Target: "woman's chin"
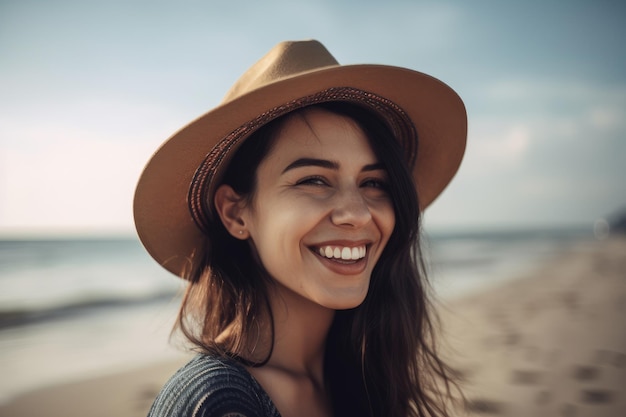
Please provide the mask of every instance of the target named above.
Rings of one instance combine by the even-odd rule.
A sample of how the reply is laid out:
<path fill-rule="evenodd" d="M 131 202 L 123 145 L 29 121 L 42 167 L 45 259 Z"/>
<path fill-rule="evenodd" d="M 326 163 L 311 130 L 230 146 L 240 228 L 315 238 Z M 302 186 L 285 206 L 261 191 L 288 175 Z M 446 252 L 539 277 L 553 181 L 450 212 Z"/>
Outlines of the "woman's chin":
<path fill-rule="evenodd" d="M 356 294 L 352 296 L 340 297 L 333 297 L 318 303 L 327 308 L 335 310 L 347 310 L 356 308 L 360 306 L 363 302 L 367 293 L 365 292 L 362 294 Z"/>

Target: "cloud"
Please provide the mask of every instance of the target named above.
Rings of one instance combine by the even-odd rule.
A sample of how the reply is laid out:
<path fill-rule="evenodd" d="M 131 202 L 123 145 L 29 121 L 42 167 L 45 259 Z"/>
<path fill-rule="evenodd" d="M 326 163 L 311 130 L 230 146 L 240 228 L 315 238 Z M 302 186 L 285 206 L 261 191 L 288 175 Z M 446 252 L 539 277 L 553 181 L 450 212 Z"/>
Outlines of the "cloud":
<path fill-rule="evenodd" d="M 131 204 L 135 183 L 145 162 L 153 149 L 148 142 L 127 143 L 100 139 L 86 140 L 63 132 L 64 138 L 34 149 L 30 147 L 2 147 L 0 151 L 2 162 L 0 193 L 2 208 L 0 212 L 0 229 L 19 229 L 50 228 L 118 230 L 131 228 L 132 223 Z"/>
<path fill-rule="evenodd" d="M 531 144 L 532 136 L 530 125 L 499 123 L 488 119 L 473 123 L 468 134 L 468 146 L 465 159 L 466 169 L 466 174 L 481 176 L 502 169 L 508 170 L 516 167 L 521 163 Z"/>
<path fill-rule="evenodd" d="M 626 86 L 587 81 L 581 82 L 525 78 L 494 82 L 484 88 L 485 96 L 479 101 L 469 100 L 469 132 L 466 156 L 458 176 L 436 204 L 436 209 L 428 215 L 430 222 L 439 225 L 452 224 L 496 224 L 501 222 L 527 224 L 540 223 L 557 224 L 588 223 L 626 204 L 626 166 L 623 159 L 626 154 Z"/>
<path fill-rule="evenodd" d="M 586 104 L 591 105 L 602 104 L 612 107 L 618 104 L 626 104 L 626 85 L 622 83 L 601 82 L 600 80 L 570 78 L 566 79 L 559 78 L 554 77 L 516 77 L 512 78 L 502 77 L 489 83 L 483 88 L 486 98 L 491 101 L 505 104 L 522 102 L 534 106 L 542 107 L 548 104 L 576 104 L 581 105 Z M 570 106 L 564 106 L 562 110 L 570 110 Z"/>
<path fill-rule="evenodd" d="M 617 104 L 612 106 L 603 105 L 588 110 L 588 117 L 589 121 L 592 126 L 604 132 L 622 130 L 626 127 L 626 123 L 624 107 L 625 103 L 621 104 Z"/>
<path fill-rule="evenodd" d="M 184 114 L 154 103 L 134 102 L 104 96 L 60 103 L 58 107 L 36 102 L 29 113 L 4 113 L 0 130 L 0 230 L 52 229 L 132 231 L 132 201 L 135 184 L 145 163 L 160 143 L 187 121 Z"/>

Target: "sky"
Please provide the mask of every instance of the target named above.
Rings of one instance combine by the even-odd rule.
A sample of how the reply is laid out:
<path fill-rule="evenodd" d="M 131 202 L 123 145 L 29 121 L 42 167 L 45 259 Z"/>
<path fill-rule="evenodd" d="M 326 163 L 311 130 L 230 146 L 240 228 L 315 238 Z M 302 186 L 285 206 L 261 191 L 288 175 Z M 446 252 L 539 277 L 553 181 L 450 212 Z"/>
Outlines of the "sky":
<path fill-rule="evenodd" d="M 626 7 L 622 1 L 508 1 L 330 0 L 298 1 L 180 1 L 0 0 L 0 235 L 91 234 L 133 235 L 132 200 L 137 177 L 153 151 L 182 126 L 219 104 L 227 89 L 244 71 L 280 40 L 314 38 L 320 40 L 342 64 L 373 63 L 406 67 L 433 75 L 454 88 L 466 103 L 469 125 L 467 152 L 456 178 L 425 214 L 425 226 L 444 230 L 587 226 L 626 207 L 626 24 Z"/>

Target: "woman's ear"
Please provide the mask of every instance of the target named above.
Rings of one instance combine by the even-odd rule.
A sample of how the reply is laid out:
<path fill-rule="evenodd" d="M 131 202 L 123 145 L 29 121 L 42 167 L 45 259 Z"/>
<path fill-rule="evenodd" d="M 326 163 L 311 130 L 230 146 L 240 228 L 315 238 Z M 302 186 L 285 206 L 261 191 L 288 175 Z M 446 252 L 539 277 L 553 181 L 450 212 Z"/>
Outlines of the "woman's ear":
<path fill-rule="evenodd" d="M 245 203 L 244 198 L 234 191 L 232 187 L 226 184 L 222 184 L 216 191 L 214 197 L 214 203 L 217 212 L 222 222 L 226 229 L 233 237 L 244 240 L 248 238 L 248 231 L 242 214 L 245 207 Z"/>

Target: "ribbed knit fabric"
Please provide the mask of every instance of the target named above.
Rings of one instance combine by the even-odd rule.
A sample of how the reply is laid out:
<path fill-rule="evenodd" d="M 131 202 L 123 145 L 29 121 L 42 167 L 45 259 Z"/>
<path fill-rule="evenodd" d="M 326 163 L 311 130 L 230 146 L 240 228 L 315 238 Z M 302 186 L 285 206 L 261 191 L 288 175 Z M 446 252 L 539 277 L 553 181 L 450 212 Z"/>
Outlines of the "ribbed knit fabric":
<path fill-rule="evenodd" d="M 164 386 L 154 402 L 148 416 L 150 417 L 281 417 L 268 395 L 246 369 L 235 360 L 207 355 L 198 355 L 174 374 Z"/>

